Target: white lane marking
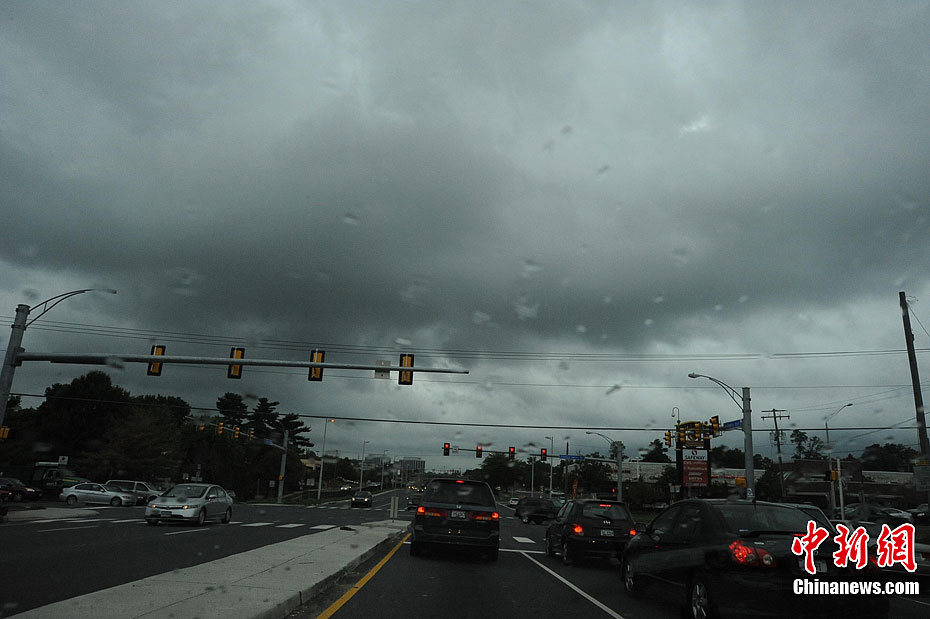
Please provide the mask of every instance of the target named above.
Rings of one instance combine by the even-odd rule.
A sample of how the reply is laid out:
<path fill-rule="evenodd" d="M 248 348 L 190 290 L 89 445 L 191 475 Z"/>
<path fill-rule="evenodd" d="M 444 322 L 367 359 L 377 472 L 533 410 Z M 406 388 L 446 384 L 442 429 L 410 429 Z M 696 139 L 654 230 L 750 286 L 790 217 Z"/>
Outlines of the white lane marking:
<path fill-rule="evenodd" d="M 133 518 L 135 519 L 114 520 L 113 523 L 131 523 L 129 522 L 143 523 L 144 521 L 137 518 Z"/>
<path fill-rule="evenodd" d="M 210 530 L 206 528 L 198 528 L 196 529 L 192 529 L 180 531 L 165 533 L 166 536 L 171 535 L 185 534 L 189 533 L 198 532 L 204 532 Z"/>
<path fill-rule="evenodd" d="M 95 528 L 99 525 L 92 525 L 88 526 L 68 527 L 40 530 L 36 532 L 46 532 L 63 531 L 81 529 L 91 528 Z"/>
<path fill-rule="evenodd" d="M 290 523 L 292 524 L 288 524 L 276 525 L 276 528 L 295 528 L 300 527 L 305 525 L 301 523 Z"/>
<path fill-rule="evenodd" d="M 235 525 L 239 525 L 244 523 L 244 521 L 233 521 L 228 524 Z"/>
<path fill-rule="evenodd" d="M 514 540 L 523 543 L 528 543 L 533 544 L 537 543 L 533 540 L 525 537 L 512 536 Z"/>
<path fill-rule="evenodd" d="M 593 597 L 584 592 L 578 587 L 538 561 L 524 551 L 520 553 L 561 582 L 596 606 L 613 619 L 625 619 L 623 616 L 617 613 Z"/>
<path fill-rule="evenodd" d="M 55 522 L 59 522 L 62 520 L 58 519 L 43 519 L 39 520 L 34 520 L 28 521 L 28 523 L 37 524 L 42 524 Z"/>
<path fill-rule="evenodd" d="M 546 553 L 540 550 L 531 550 L 513 549 L 509 549 L 501 548 L 499 552 L 508 552 L 524 554 L 537 554 L 541 555 Z"/>
<path fill-rule="evenodd" d="M 244 527 L 259 527 L 266 526 L 274 524 L 270 522 L 256 522 L 254 523 L 249 523 L 241 525 Z"/>
<path fill-rule="evenodd" d="M 334 528 L 339 525 L 331 524 L 320 524 L 322 525 L 317 525 L 310 528 L 314 529 L 321 530 Z"/>

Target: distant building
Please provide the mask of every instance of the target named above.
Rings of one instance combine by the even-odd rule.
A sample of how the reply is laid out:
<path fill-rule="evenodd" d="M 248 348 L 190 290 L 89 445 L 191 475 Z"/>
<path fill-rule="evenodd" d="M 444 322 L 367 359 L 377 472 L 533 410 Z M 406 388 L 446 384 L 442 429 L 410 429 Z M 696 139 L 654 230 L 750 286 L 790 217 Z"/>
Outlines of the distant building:
<path fill-rule="evenodd" d="M 394 466 L 399 470 L 401 475 L 408 477 L 425 473 L 426 467 L 425 459 L 417 458 L 411 458 L 408 457 L 395 460 Z"/>

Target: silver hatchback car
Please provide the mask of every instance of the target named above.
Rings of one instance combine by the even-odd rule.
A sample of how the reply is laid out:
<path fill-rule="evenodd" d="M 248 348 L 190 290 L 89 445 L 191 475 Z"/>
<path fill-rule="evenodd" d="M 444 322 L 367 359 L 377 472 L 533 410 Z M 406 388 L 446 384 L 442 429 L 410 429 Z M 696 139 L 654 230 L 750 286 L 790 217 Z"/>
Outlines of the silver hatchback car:
<path fill-rule="evenodd" d="M 145 511 L 145 519 L 148 525 L 156 525 L 162 522 L 194 522 L 202 526 L 207 519 L 220 521 L 225 524 L 231 520 L 233 500 L 223 488 L 217 485 L 197 483 L 183 483 L 175 486 L 147 504 Z"/>

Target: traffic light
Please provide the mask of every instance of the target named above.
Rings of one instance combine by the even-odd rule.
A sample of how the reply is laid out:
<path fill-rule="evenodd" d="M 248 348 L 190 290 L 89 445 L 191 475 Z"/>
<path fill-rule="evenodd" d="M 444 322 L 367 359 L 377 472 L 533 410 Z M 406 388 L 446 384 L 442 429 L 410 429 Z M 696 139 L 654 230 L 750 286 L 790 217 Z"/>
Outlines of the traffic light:
<path fill-rule="evenodd" d="M 446 442 L 444 443 L 443 444 L 443 456 L 449 456 L 450 454 L 450 443 Z"/>
<path fill-rule="evenodd" d="M 254 430 L 250 429 L 249 432 L 248 440 L 253 440 L 254 436 Z"/>
<path fill-rule="evenodd" d="M 476 458 L 481 458 L 482 456 L 482 449 L 481 445 L 477 445 L 476 448 Z"/>
<path fill-rule="evenodd" d="M 205 429 L 205 424 L 203 421 L 199 421 L 201 422 L 198 422 L 197 429 L 199 431 L 204 431 Z"/>
<path fill-rule="evenodd" d="M 218 422 L 217 429 L 217 433 L 218 435 L 222 435 L 224 424 L 222 421 L 220 422 Z"/>
<path fill-rule="evenodd" d="M 322 381 L 323 369 L 322 367 L 309 367 L 308 381 Z M 323 363 L 325 356 L 325 350 L 317 350 L 315 349 L 310 352 L 311 362 L 316 363 Z"/>
<path fill-rule="evenodd" d="M 672 435 L 671 431 L 666 431 L 665 434 L 665 446 L 670 447 L 672 443 Z"/>
<path fill-rule="evenodd" d="M 837 481 L 838 477 L 838 473 L 836 469 L 830 469 L 825 473 L 824 478 L 825 481 Z"/>
<path fill-rule="evenodd" d="M 709 419 L 713 435 L 715 437 L 720 435 L 720 431 L 719 416 L 714 415 Z"/>
<path fill-rule="evenodd" d="M 413 371 L 400 371 L 398 374 L 398 384 L 403 385 L 413 385 Z M 400 354 L 399 366 L 403 367 L 413 367 L 414 363 L 414 354 Z"/>
<path fill-rule="evenodd" d="M 678 440 L 679 446 L 685 442 L 686 438 L 686 431 L 683 427 L 679 426 L 678 426 L 677 430 Z"/>
<path fill-rule="evenodd" d="M 9 430 L 11 429 L 7 426 L 0 426 L 0 440 L 3 440 L 8 439 L 9 435 Z"/>
<path fill-rule="evenodd" d="M 241 379 L 242 375 L 242 365 L 235 364 L 237 365 L 228 365 L 227 378 L 234 379 Z M 232 347 L 230 353 L 230 358 L 235 359 L 243 359 L 244 355 L 245 349 L 241 347 Z"/>
<path fill-rule="evenodd" d="M 516 451 L 514 446 L 510 446 L 508 452 L 509 450 L 509 459 L 514 461 L 515 457 L 515 451 Z"/>
<path fill-rule="evenodd" d="M 239 426 L 235 426 L 234 429 L 234 439 L 238 440 L 240 432 L 240 428 Z"/>
<path fill-rule="evenodd" d="M 540 460 L 543 462 L 547 461 L 547 450 L 546 448 L 542 448 L 540 454 Z"/>
<path fill-rule="evenodd" d="M 147 375 L 152 376 L 160 376 L 162 371 L 162 362 L 151 362 L 148 364 Z M 162 345 L 153 345 L 151 349 L 150 355 L 155 356 L 165 356 L 166 346 Z"/>

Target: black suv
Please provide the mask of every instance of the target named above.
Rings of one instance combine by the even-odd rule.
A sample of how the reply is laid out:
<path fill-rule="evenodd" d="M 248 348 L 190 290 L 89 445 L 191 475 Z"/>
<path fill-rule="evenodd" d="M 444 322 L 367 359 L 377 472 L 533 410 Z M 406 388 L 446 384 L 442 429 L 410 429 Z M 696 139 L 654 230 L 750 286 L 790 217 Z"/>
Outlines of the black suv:
<path fill-rule="evenodd" d="M 564 563 L 571 564 L 577 559 L 585 556 L 606 558 L 619 557 L 635 532 L 633 518 L 624 503 L 613 501 L 589 500 L 570 500 L 563 505 L 552 524 L 548 527 L 545 535 L 547 555 L 551 557 L 560 554 Z"/>
<path fill-rule="evenodd" d="M 520 499 L 515 508 L 515 516 L 524 523 L 534 522 L 540 524 L 545 520 L 549 520 L 554 519 L 558 511 L 553 500 L 544 498 L 526 497 Z"/>
<path fill-rule="evenodd" d="M 499 549 L 499 518 L 494 495 L 489 485 L 485 482 L 457 479 L 435 479 L 428 483 L 417 508 L 413 524 L 413 535 L 410 546 L 411 556 L 419 555 L 425 546 L 435 547 L 466 546 L 484 550 L 491 561 L 497 561 Z"/>

